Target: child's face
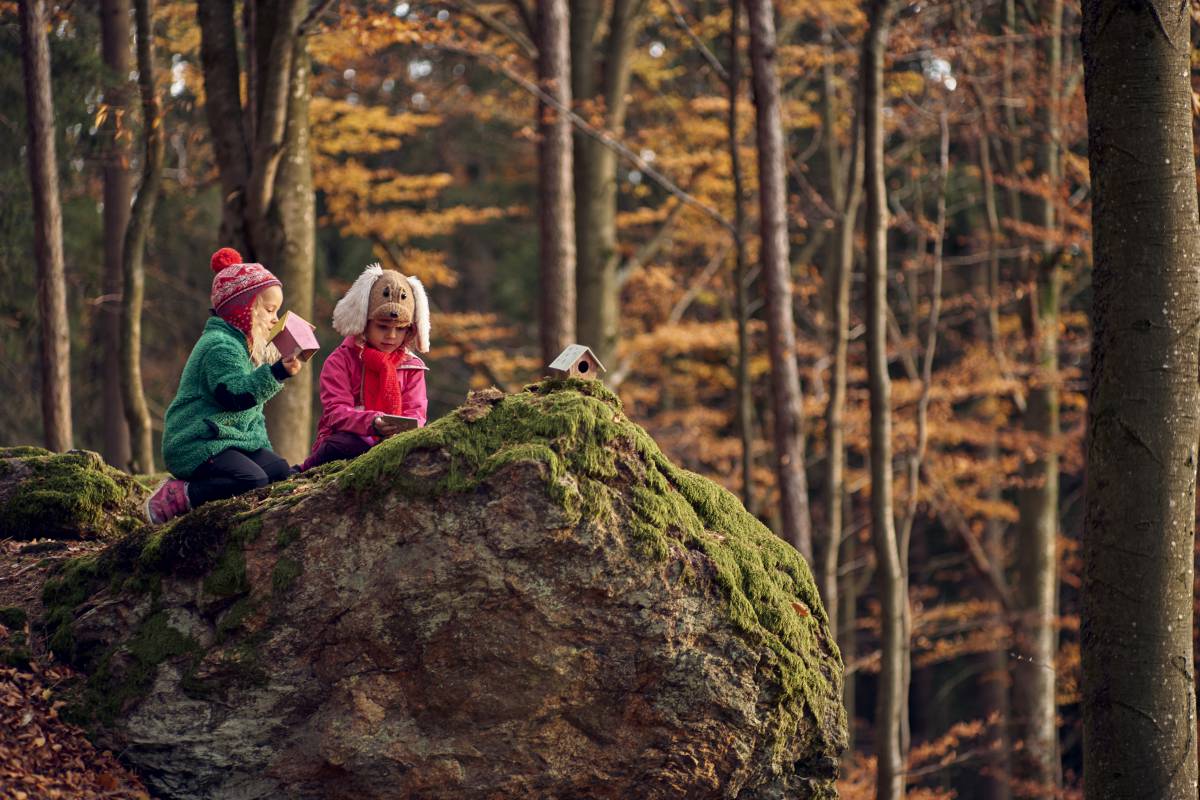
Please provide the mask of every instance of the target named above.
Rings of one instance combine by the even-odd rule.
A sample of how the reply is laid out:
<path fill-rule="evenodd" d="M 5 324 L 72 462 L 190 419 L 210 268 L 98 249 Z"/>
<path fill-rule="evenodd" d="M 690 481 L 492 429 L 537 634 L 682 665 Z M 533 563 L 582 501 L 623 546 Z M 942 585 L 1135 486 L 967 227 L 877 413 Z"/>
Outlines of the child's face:
<path fill-rule="evenodd" d="M 283 298 L 280 286 L 271 286 L 261 292 L 255 300 L 253 306 L 253 326 L 256 333 L 256 339 L 264 335 L 278 320 L 278 312 L 282 304 Z"/>
<path fill-rule="evenodd" d="M 396 321 L 387 319 L 373 319 L 368 322 L 364 335 L 367 344 L 373 348 L 385 353 L 392 353 L 403 345 L 410 326 L 402 325 Z"/>

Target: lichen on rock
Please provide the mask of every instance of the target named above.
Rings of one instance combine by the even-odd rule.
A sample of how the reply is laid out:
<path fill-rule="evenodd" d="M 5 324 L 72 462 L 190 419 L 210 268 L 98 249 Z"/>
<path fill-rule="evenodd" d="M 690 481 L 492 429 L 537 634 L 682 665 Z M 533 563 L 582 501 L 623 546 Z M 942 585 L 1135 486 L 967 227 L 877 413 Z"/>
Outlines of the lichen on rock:
<path fill-rule="evenodd" d="M 47 626 L 57 651 L 91 674 L 79 706 L 108 745 L 123 751 L 163 797 L 494 797 L 832 797 L 838 755 L 846 740 L 840 661 L 807 565 L 720 486 L 670 463 L 644 431 L 625 417 L 618 399 L 598 382 L 547 380 L 514 395 L 475 392 L 462 408 L 422 429 L 394 437 L 358 459 L 231 501 L 209 504 L 161 530 L 135 532 L 90 561 L 73 563 L 46 585 Z"/>
<path fill-rule="evenodd" d="M 140 507 L 147 490 L 128 475 L 105 464 L 96 452 L 77 450 L 59 455 L 38 447 L 0 448 L 0 538 L 30 539 L 39 538 L 112 538 L 129 532 L 141 524 Z"/>

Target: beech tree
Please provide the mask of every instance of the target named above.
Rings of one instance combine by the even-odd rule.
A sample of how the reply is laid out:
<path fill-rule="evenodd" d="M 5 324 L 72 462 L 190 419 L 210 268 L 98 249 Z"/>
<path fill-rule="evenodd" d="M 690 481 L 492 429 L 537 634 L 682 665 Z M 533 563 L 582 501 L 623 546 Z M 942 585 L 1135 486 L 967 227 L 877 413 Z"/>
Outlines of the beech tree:
<path fill-rule="evenodd" d="M 45 0 L 21 0 L 19 7 L 21 46 L 27 117 L 28 166 L 31 185 L 34 223 L 34 255 L 37 272 L 37 292 L 41 333 L 40 362 L 42 398 L 43 439 L 47 448 L 61 452 L 73 447 L 70 381 L 70 322 L 67 314 L 61 207 L 50 68 L 50 53 L 48 37 L 48 7 Z"/>
<path fill-rule="evenodd" d="M 1190 16 L 1187 8 L 1157 0 L 1136 5 L 1110 0 L 1087 0 L 1083 6 L 1083 42 L 1089 159 L 1095 199 L 1092 214 L 1094 249 L 1091 375 L 1088 410 L 1087 481 L 1081 633 L 1085 797 L 1099 799 L 1193 797 L 1197 786 L 1196 714 L 1193 645 L 1195 497 L 1200 398 L 1197 322 L 1200 317 L 1200 286 L 1194 276 L 1200 249 L 1189 54 Z"/>
<path fill-rule="evenodd" d="M 888 215 L 884 177 L 883 81 L 884 63 L 894 6 L 893 0 L 873 0 L 863 45 L 861 71 L 863 105 L 867 259 L 867 337 L 870 408 L 871 519 L 881 610 L 881 666 L 879 676 L 879 696 L 875 723 L 878 766 L 876 789 L 879 800 L 894 800 L 905 797 L 907 676 L 909 654 L 907 581 L 896 531 L 893 503 L 891 381 L 888 370 L 887 341 L 887 249 Z"/>
<path fill-rule="evenodd" d="M 155 86 L 155 60 L 153 25 L 154 0 L 134 0 L 137 29 L 138 81 L 142 104 L 142 136 L 144 143 L 142 178 L 129 220 L 123 247 L 122 339 L 122 366 L 121 385 L 126 417 L 131 437 L 132 467 L 136 472 L 150 473 L 154 471 L 153 432 L 142 379 L 142 311 L 144 299 L 144 250 L 161 186 L 163 172 L 164 138 L 162 109 Z"/>
<path fill-rule="evenodd" d="M 537 7 L 538 53 L 538 75 L 542 91 L 555 100 L 557 108 L 539 99 L 538 110 L 538 160 L 540 256 L 540 328 L 542 359 L 548 365 L 575 337 L 576 300 L 575 295 L 575 228 L 573 186 L 571 124 L 563 110 L 571 108 L 571 65 L 567 0 L 539 0 Z"/>
<path fill-rule="evenodd" d="M 102 130 L 104 149 L 102 158 L 103 190 L 104 262 L 103 300 L 99 305 L 101 316 L 100 353 L 104 378 L 103 383 L 104 456 L 109 463 L 120 468 L 128 467 L 130 460 L 130 441 L 121 388 L 121 294 L 123 290 L 123 245 L 130 212 L 132 193 L 128 138 L 125 134 L 128 101 L 128 77 L 130 70 L 130 0 L 102 0 L 100 7 L 102 59 L 110 72 L 111 83 L 104 88 L 105 115 Z"/>
<path fill-rule="evenodd" d="M 767 312 L 768 349 L 771 359 L 771 404 L 773 416 L 776 471 L 781 499 L 782 536 L 812 561 L 812 535 L 806 482 L 803 401 L 797 364 L 788 235 L 784 148 L 778 78 L 775 69 L 776 45 L 773 7 L 769 0 L 746 0 L 750 39 L 750 56 L 756 118 L 760 203 L 761 256 Z"/>

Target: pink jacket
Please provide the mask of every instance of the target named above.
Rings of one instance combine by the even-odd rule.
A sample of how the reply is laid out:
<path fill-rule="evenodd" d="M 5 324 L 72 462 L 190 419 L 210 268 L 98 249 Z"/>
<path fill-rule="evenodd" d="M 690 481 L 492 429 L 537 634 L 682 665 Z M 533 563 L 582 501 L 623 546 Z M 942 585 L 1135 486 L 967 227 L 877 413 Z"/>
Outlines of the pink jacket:
<path fill-rule="evenodd" d="M 377 442 L 372 430 L 373 420 L 380 412 L 363 408 L 362 401 L 363 370 L 362 349 L 350 335 L 325 359 L 320 378 L 320 396 L 322 412 L 313 454 L 328 436 L 336 432 L 350 432 Z M 420 426 L 424 426 L 427 419 L 427 400 L 424 373 L 428 368 L 417 355 L 409 353 L 398 368 L 402 400 L 402 415 L 417 417 Z"/>

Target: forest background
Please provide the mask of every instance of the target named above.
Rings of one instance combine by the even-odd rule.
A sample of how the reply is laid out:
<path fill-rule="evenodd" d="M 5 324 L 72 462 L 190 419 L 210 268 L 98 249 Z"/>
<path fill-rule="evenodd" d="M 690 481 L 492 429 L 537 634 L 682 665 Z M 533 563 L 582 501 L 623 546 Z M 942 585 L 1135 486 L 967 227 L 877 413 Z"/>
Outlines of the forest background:
<path fill-rule="evenodd" d="M 811 559 L 843 651 L 853 743 L 840 781 L 843 797 L 874 796 L 881 750 L 898 749 L 901 779 L 914 798 L 1077 795 L 1081 757 L 1079 619 L 1091 212 L 1078 5 L 1062 0 L 951 0 L 929 3 L 788 0 L 771 4 L 646 0 L 255 3 L 142 1 L 153 35 L 140 37 L 129 0 L 76 0 L 46 8 L 65 283 L 69 424 L 51 423 L 39 386 L 61 364 L 42 351 L 27 117 L 18 3 L 0 2 L 0 417 L 0 445 L 50 442 L 97 450 L 123 469 L 161 469 L 156 442 L 183 363 L 208 314 L 211 251 L 233 244 L 284 279 L 285 305 L 317 323 L 326 355 L 338 342 L 328 323 L 334 302 L 369 261 L 421 278 L 431 293 L 434 347 L 428 359 L 431 419 L 456 407 L 469 390 L 495 385 L 512 392 L 539 375 L 565 334 L 594 348 L 627 410 L 678 464 L 721 482 Z M 881 562 L 872 546 L 868 314 L 875 307 L 885 324 L 894 515 L 900 570 Z M 320 355 L 271 407 L 272 441 L 294 463 L 303 458 L 315 429 Z M 134 301 L 142 274 L 139 376 L 122 359 L 122 302 Z M 860 150 L 870 131 L 870 56 L 884 65 L 875 131 L 882 125 L 883 163 Z M 880 678 L 885 663 L 900 663 L 907 691 L 896 714 L 888 711 Z M 886 594 L 907 595 L 903 644 L 884 635 Z M 867 263 L 885 257 L 887 310 L 868 304 Z M 780 176 L 770 175 L 770 120 L 781 132 Z M 883 205 L 861 189 L 874 164 L 882 170 Z M 883 253 L 872 243 L 872 222 L 887 219 Z M 793 347 L 775 323 L 787 316 Z M 800 381 L 785 385 L 793 356 Z"/>

